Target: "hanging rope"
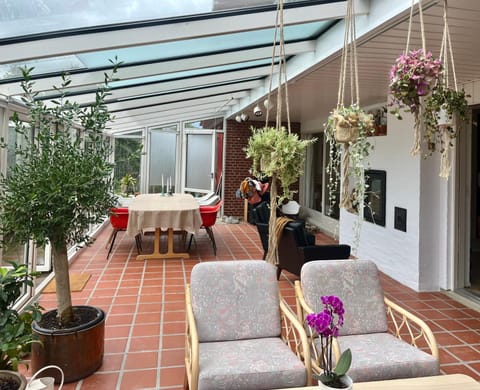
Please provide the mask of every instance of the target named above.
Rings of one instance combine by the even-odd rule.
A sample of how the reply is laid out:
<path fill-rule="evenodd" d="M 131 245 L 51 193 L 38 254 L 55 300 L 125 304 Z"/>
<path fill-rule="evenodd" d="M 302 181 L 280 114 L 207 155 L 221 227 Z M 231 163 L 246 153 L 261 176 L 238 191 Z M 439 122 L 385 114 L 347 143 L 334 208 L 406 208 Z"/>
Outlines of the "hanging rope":
<path fill-rule="evenodd" d="M 285 92 L 285 100 L 287 120 L 287 131 L 291 133 L 290 109 L 289 105 L 287 77 L 284 33 L 283 0 L 278 0 L 273 45 L 269 86 L 267 101 L 269 105 L 272 92 L 272 84 L 274 69 L 275 59 L 277 55 L 277 36 L 278 38 L 278 67 L 277 105 L 275 127 L 277 131 L 282 131 L 283 101 L 282 87 Z M 268 244 L 269 250 L 266 257 L 266 262 L 276 265 L 278 264 L 278 255 L 277 251 L 278 235 L 278 231 L 276 214 L 277 204 L 277 177 L 274 173 L 271 178 L 270 195 L 270 209 L 271 209 L 269 221 L 269 242 Z M 269 107 L 267 107 L 265 127 L 269 125 Z"/>
<path fill-rule="evenodd" d="M 422 97 L 419 98 L 421 103 L 418 111 L 414 115 L 415 119 L 414 132 L 414 141 L 411 152 L 412 156 L 419 154 L 421 151 L 421 134 L 423 134 L 424 124 L 422 119 L 424 115 Z M 421 37 L 423 54 L 426 55 L 426 44 L 424 24 L 422 4 L 421 3 L 422 0 L 418 0 L 418 4 L 420 25 Z M 409 22 L 407 36 L 407 40 L 406 44 L 405 55 L 409 55 L 409 50 L 411 34 L 413 19 L 413 13 L 415 4 L 415 0 L 412 0 L 410 9 Z"/>
<path fill-rule="evenodd" d="M 443 63 L 444 71 L 442 82 L 444 90 L 449 89 L 450 83 L 450 76 L 452 77 L 454 90 L 458 93 L 458 87 L 455 69 L 454 59 L 448 21 L 448 7 L 447 0 L 444 0 L 443 7 L 443 17 L 444 25 L 441 48 L 440 51 L 440 59 Z M 458 121 L 454 112 L 453 115 L 452 122 L 450 125 L 440 126 L 441 136 L 441 141 L 443 146 L 440 152 L 441 155 L 440 170 L 439 176 L 445 178 L 449 177 L 451 168 L 450 159 L 450 150 L 452 146 L 451 138 L 455 137 L 455 133 L 457 130 Z M 446 117 L 448 117 L 448 113 L 444 113 Z M 451 130 L 447 127 L 451 126 Z M 451 75 L 450 72 L 450 65 L 451 67 Z M 452 128 L 454 129 L 452 134 Z"/>
<path fill-rule="evenodd" d="M 345 98 L 345 91 L 347 72 L 347 64 L 349 64 L 350 76 L 350 86 L 351 104 L 360 106 L 358 72 L 358 60 L 356 44 L 356 31 L 354 7 L 354 0 L 348 0 L 345 22 L 344 42 L 342 51 L 339 80 L 339 87 L 337 97 L 337 110 L 343 107 Z M 349 176 L 350 162 L 350 142 L 343 142 L 342 167 L 342 182 L 340 206 L 348 210 L 352 209 L 352 202 L 349 190 L 350 184 Z"/>

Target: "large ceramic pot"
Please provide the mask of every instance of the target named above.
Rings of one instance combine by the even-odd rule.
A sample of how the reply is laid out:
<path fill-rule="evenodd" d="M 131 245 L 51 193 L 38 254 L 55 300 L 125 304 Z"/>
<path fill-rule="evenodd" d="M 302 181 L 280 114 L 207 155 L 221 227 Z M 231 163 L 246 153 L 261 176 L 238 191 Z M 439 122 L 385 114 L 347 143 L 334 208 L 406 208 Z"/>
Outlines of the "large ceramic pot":
<path fill-rule="evenodd" d="M 24 390 L 27 383 L 25 377 L 17 372 L 13 371 L 4 370 L 0 370 L 0 388 L 4 389 L 3 388 L 15 390 Z"/>
<path fill-rule="evenodd" d="M 73 306 L 74 314 L 86 318 L 86 322 L 71 328 L 61 329 L 51 329 L 46 327 L 50 319 L 55 318 L 58 311 L 53 310 L 43 314 L 42 319 L 39 323 L 34 322 L 32 326 L 34 335 L 41 343 L 32 343 L 31 366 L 33 374 L 43 367 L 49 365 L 55 365 L 60 367 L 64 373 L 66 383 L 80 380 L 92 374 L 102 365 L 104 352 L 105 314 L 101 309 L 90 306 Z M 55 378 L 55 383 L 59 383 L 61 379 L 59 373 L 54 369 L 43 372 L 42 376 L 50 376 Z"/>

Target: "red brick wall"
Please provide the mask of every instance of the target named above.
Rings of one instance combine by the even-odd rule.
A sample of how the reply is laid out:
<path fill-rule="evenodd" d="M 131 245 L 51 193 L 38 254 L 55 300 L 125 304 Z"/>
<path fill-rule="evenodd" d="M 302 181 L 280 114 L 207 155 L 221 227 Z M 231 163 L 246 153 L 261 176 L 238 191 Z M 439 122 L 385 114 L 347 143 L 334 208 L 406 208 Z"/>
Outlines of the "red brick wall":
<path fill-rule="evenodd" d="M 227 120 L 226 139 L 225 161 L 224 182 L 224 215 L 231 216 L 243 217 L 244 203 L 243 199 L 235 198 L 235 192 L 240 186 L 241 181 L 246 177 L 250 176 L 249 170 L 251 166 L 251 160 L 247 159 L 243 150 L 246 146 L 251 133 L 250 126 L 262 127 L 266 124 L 262 122 L 249 121 L 243 123 L 239 123 L 234 120 Z M 300 133 L 300 123 L 291 123 L 292 132 Z M 292 186 L 292 189 L 298 189 L 298 182 Z"/>

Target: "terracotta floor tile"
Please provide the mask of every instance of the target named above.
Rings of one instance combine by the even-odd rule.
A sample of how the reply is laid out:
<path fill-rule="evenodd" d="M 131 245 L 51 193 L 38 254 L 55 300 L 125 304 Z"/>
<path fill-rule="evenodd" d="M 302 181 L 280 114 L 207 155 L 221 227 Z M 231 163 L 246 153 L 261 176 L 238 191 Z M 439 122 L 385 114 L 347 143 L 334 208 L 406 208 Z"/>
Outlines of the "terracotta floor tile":
<path fill-rule="evenodd" d="M 115 389 L 118 379 L 120 373 L 108 373 L 98 372 L 84 379 L 81 388 L 83 390 L 96 390 L 100 389 L 104 390 Z"/>
<path fill-rule="evenodd" d="M 130 340 L 129 352 L 137 352 L 154 351 L 158 351 L 159 345 L 160 336 L 156 335 L 157 336 L 134 337 L 133 336 Z"/>
<path fill-rule="evenodd" d="M 450 352 L 459 358 L 459 360 L 464 361 L 480 361 L 480 352 L 469 346 L 454 346 L 446 348 Z"/>
<path fill-rule="evenodd" d="M 158 349 L 157 351 L 139 352 L 128 353 L 126 359 L 125 366 L 125 370 L 136 370 L 141 369 L 156 368 L 158 365 Z"/>
<path fill-rule="evenodd" d="M 185 345 L 185 337 L 184 333 L 179 335 L 164 335 L 162 339 L 162 348 L 167 349 L 172 349 L 183 348 Z"/>
<path fill-rule="evenodd" d="M 145 389 L 155 389 L 157 380 L 157 370 L 150 369 L 152 370 L 141 370 L 129 371 L 124 373 L 122 379 L 120 389 L 124 390 Z"/>
<path fill-rule="evenodd" d="M 185 374 L 185 370 L 183 366 L 179 367 L 161 368 L 160 373 L 160 386 L 163 387 L 172 386 L 176 386 L 183 383 L 184 376 Z"/>
<path fill-rule="evenodd" d="M 153 336 L 158 336 L 160 333 L 160 323 L 152 323 L 150 324 L 139 324 L 135 326 L 132 333 L 132 337 Z"/>
<path fill-rule="evenodd" d="M 106 359 L 104 356 L 104 360 L 102 365 L 98 371 L 103 372 L 120 371 L 121 369 L 124 358 L 124 353 L 121 353 L 117 354 L 110 354 Z"/>
<path fill-rule="evenodd" d="M 105 354 L 110 354 L 121 353 L 125 352 L 126 347 L 128 339 L 127 337 L 123 338 L 114 338 L 106 339 L 105 341 L 104 350 Z"/>
<path fill-rule="evenodd" d="M 182 366 L 184 363 L 185 355 L 185 351 L 184 347 L 179 349 L 162 349 L 161 354 L 161 359 L 160 363 L 161 367 Z"/>
<path fill-rule="evenodd" d="M 442 371 L 446 374 L 464 374 L 470 376 L 477 381 L 480 381 L 480 375 L 474 370 L 473 370 L 467 365 L 460 363 L 458 364 L 442 366 Z"/>

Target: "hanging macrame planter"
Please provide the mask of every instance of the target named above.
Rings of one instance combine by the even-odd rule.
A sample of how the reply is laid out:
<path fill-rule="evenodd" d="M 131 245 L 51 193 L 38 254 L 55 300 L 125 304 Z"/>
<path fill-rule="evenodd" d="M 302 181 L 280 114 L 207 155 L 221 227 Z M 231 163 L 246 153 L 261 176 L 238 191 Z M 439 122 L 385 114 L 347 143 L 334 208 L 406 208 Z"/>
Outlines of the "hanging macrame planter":
<path fill-rule="evenodd" d="M 441 75 L 443 71 L 442 61 L 433 57 L 432 53 L 426 50 L 425 36 L 423 16 L 421 0 L 418 0 L 418 4 L 422 45 L 421 49 L 409 51 L 409 46 L 412 27 L 414 4 L 414 0 L 412 0 L 409 21 L 406 47 L 405 51 L 401 56 L 397 58 L 395 63 L 390 70 L 390 78 L 389 91 L 392 97 L 390 105 L 395 108 L 391 111 L 400 119 L 402 119 L 399 110 L 402 109 L 406 112 L 412 113 L 414 117 L 414 140 L 411 152 L 412 155 L 416 155 L 422 152 L 421 142 L 424 134 L 425 99 L 438 84 Z"/>
<path fill-rule="evenodd" d="M 330 115 L 325 129 L 325 133 L 330 147 L 330 157 L 327 172 L 331 175 L 338 176 L 336 170 L 341 158 L 342 174 L 340 197 L 340 207 L 350 211 L 362 212 L 365 188 L 364 175 L 364 159 L 368 156 L 371 146 L 367 138 L 374 133 L 374 123 L 372 115 L 367 115 L 360 107 L 357 58 L 354 7 L 354 1 L 347 0 L 347 14 L 345 20 L 345 30 L 344 43 L 341 60 L 337 106 Z M 352 102 L 350 106 L 344 106 L 345 89 L 347 74 L 347 64 L 350 64 L 350 89 Z M 334 194 L 337 190 L 337 185 L 335 181 L 330 180 L 329 189 L 330 211 L 336 198 Z M 350 177 L 355 181 L 353 191 L 350 190 Z"/>
<path fill-rule="evenodd" d="M 291 193 L 289 186 L 298 180 L 304 169 L 305 154 L 307 146 L 316 140 L 301 140 L 297 135 L 292 133 L 289 109 L 285 50 L 283 30 L 283 0 L 279 0 L 277 6 L 277 14 L 274 37 L 268 97 L 264 103 L 266 110 L 266 117 L 265 126 L 260 129 L 252 128 L 252 133 L 245 150 L 247 158 L 253 159 L 252 172 L 255 176 L 265 175 L 271 178 L 270 189 L 270 208 L 268 252 L 265 260 L 274 265 L 278 264 L 278 240 L 283 230 L 283 226 L 277 222 L 277 213 L 278 199 L 290 199 Z M 277 55 L 279 59 L 278 79 L 275 127 L 269 125 L 269 113 L 271 106 L 272 81 L 274 74 L 274 67 Z M 285 96 L 285 101 L 287 120 L 287 128 L 282 126 L 283 92 Z M 281 183 L 283 194 L 279 197 L 277 193 L 277 182 Z M 277 32 L 279 36 L 279 54 L 276 54 L 277 44 Z"/>
<path fill-rule="evenodd" d="M 424 138 L 426 143 L 430 146 L 429 150 L 430 154 L 437 150 L 440 152 L 440 171 L 439 176 L 443 178 L 448 178 L 451 170 L 450 156 L 454 143 L 453 143 L 458 133 L 465 125 L 467 118 L 468 104 L 464 90 L 459 91 L 456 77 L 453 51 L 448 22 L 448 9 L 447 0 L 444 0 L 443 9 L 443 18 L 444 24 L 443 35 L 440 53 L 440 58 L 444 67 L 442 76 L 430 96 L 427 97 L 425 101 L 426 110 L 425 115 L 425 131 Z"/>

